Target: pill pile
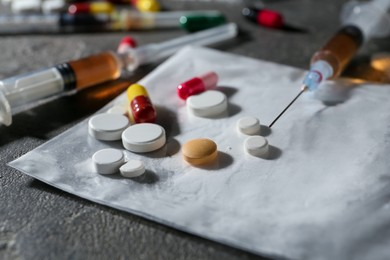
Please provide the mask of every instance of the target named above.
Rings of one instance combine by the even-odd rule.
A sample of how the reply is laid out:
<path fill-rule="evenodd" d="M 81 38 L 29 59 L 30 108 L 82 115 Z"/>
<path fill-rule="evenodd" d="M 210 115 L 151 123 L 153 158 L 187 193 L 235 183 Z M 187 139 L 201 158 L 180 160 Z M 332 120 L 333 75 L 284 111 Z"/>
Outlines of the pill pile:
<path fill-rule="evenodd" d="M 126 162 L 124 156 L 123 151 L 116 149 L 111 148 L 107 148 L 97 151 L 92 157 L 92 161 L 95 169 L 97 173 L 105 175 L 110 174 L 114 174 L 119 171 L 123 177 L 130 178 L 136 177 L 140 176 L 145 173 L 145 167 L 142 161 L 136 160 L 130 160 Z"/>
<path fill-rule="evenodd" d="M 153 152 L 163 147 L 166 143 L 166 133 L 163 127 L 155 123 L 157 115 L 146 88 L 139 84 L 132 84 L 127 90 L 127 104 L 116 104 L 105 113 L 99 114 L 90 118 L 88 125 L 89 135 L 98 140 L 105 141 L 116 141 L 121 140 L 124 149 L 130 152 L 139 154 Z M 218 78 L 216 72 L 209 72 L 201 76 L 193 78 L 177 86 L 177 94 L 179 98 L 185 100 L 188 112 L 198 117 L 212 117 L 227 111 L 228 104 L 226 96 L 216 89 Z M 97 173 L 105 175 L 119 172 L 123 177 L 130 178 L 137 177 L 145 173 L 146 169 L 144 164 L 141 160 L 126 159 L 123 150 L 107 148 L 97 151 L 92 157 L 92 162 Z M 251 156 L 266 159 L 269 154 L 269 147 L 267 139 L 260 135 L 261 131 L 260 120 L 253 116 L 244 116 L 237 121 L 236 126 L 238 132 L 246 137 L 243 143 L 244 151 Z M 190 165 L 196 166 L 212 164 L 218 157 L 218 146 L 213 140 L 206 138 L 195 138 L 184 143 L 181 150 L 183 160 Z"/>
<path fill-rule="evenodd" d="M 222 92 L 215 89 L 217 85 L 218 81 L 218 75 L 214 72 L 209 72 L 205 74 L 198 77 L 195 77 L 178 85 L 177 90 L 177 94 L 180 99 L 186 100 L 186 104 L 188 111 L 194 115 L 200 117 L 213 117 L 221 114 L 227 111 L 228 105 L 227 99 L 226 95 Z"/>
<path fill-rule="evenodd" d="M 88 124 L 88 129 L 89 135 L 98 140 L 103 141 L 115 141 L 122 140 L 123 147 L 130 152 L 139 153 L 145 153 L 157 150 L 164 146 L 166 142 L 166 134 L 164 128 L 159 125 L 153 123 L 156 119 L 156 112 L 147 92 L 145 88 L 139 84 L 133 84 L 128 88 L 127 93 L 128 101 L 124 104 L 116 105 L 108 109 L 107 113 L 98 114 L 90 118 Z M 97 173 L 104 174 L 113 174 L 119 171 L 123 177 L 131 178 L 142 175 L 145 171 L 145 167 L 142 161 L 136 160 L 130 160 L 126 162 L 123 151 L 117 149 L 110 148 L 97 151 L 92 157 L 92 162 Z"/>

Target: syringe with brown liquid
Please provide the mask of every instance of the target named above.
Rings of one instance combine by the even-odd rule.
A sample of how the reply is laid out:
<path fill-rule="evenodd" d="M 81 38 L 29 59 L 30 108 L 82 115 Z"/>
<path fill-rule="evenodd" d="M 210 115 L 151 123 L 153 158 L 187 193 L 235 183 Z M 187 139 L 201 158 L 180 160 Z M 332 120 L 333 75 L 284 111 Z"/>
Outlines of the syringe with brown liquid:
<path fill-rule="evenodd" d="M 303 93 L 307 90 L 315 91 L 322 81 L 338 77 L 353 57 L 364 42 L 368 41 L 371 37 L 385 36 L 390 33 L 390 16 L 387 11 L 390 7 L 390 0 L 371 0 L 373 1 L 360 3 L 353 1 L 344 6 L 342 14 L 342 22 L 344 26 L 316 53 L 312 56 L 310 69 L 305 76 L 301 90 L 298 94 L 273 121 L 269 126 L 270 128 L 298 98 Z"/>

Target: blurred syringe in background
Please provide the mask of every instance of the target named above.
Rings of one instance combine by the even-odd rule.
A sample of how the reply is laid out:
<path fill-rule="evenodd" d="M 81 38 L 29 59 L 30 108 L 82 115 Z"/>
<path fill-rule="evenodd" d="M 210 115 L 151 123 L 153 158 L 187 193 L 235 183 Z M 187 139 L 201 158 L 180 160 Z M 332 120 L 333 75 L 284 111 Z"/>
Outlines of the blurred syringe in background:
<path fill-rule="evenodd" d="M 226 23 L 225 17 L 221 12 L 213 10 L 195 11 L 170 11 L 155 13 L 143 13 L 132 10 L 124 9 L 113 11 L 109 13 L 90 12 L 64 13 L 42 14 L 6 14 L 0 15 L 0 35 L 9 34 L 23 34 L 40 33 L 44 34 L 55 33 L 64 33 L 100 31 L 118 31 L 141 30 L 176 28 L 182 28 L 190 32 L 211 28 Z"/>

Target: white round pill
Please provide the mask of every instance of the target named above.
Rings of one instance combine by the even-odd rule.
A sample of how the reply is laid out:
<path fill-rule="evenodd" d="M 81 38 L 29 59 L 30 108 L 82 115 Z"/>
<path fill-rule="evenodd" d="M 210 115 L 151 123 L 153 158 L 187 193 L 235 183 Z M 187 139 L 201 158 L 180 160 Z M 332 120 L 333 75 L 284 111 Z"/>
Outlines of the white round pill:
<path fill-rule="evenodd" d="M 251 116 L 246 116 L 244 117 L 239 119 L 239 120 L 237 123 L 237 127 L 239 130 L 241 132 L 245 134 L 250 135 L 259 134 L 260 132 L 260 122 L 258 118 Z"/>
<path fill-rule="evenodd" d="M 107 110 L 107 113 L 112 114 L 117 114 L 126 115 L 127 113 L 127 107 L 124 105 L 116 105 Z"/>
<path fill-rule="evenodd" d="M 132 152 L 141 153 L 150 152 L 156 150 L 160 148 L 164 145 L 166 141 L 165 130 L 160 126 L 156 124 L 148 123 L 139 123 L 141 124 L 136 124 L 129 127 L 122 133 L 122 138 L 123 146 L 128 150 Z"/>
<path fill-rule="evenodd" d="M 244 143 L 245 151 L 250 154 L 257 157 L 261 157 L 264 158 L 268 156 L 269 147 L 267 139 L 261 136 L 251 136 L 246 139 Z"/>
<path fill-rule="evenodd" d="M 124 160 L 124 156 L 122 151 L 117 149 L 109 148 L 105 149 L 103 149 L 98 151 L 92 156 L 92 160 L 95 168 L 98 173 L 101 174 L 112 174 L 118 172 L 120 167 L 125 163 Z"/>
<path fill-rule="evenodd" d="M 129 120 L 126 116 L 118 114 L 109 114 L 105 113 L 103 114 L 99 114 L 92 117 L 89 121 L 89 134 L 95 138 L 99 140 L 110 141 L 116 140 L 120 140 L 122 132 L 127 128 L 129 124 Z"/>
<path fill-rule="evenodd" d="M 194 115 L 201 117 L 209 117 L 218 115 L 222 113 L 227 110 L 228 105 L 226 95 L 219 91 L 213 90 L 209 90 L 199 94 L 190 96 L 186 101 L 187 107 Z"/>
<path fill-rule="evenodd" d="M 129 178 L 137 177 L 145 173 L 145 167 L 143 162 L 138 160 L 131 160 L 126 163 L 127 164 L 122 165 L 119 169 L 122 176 Z"/>

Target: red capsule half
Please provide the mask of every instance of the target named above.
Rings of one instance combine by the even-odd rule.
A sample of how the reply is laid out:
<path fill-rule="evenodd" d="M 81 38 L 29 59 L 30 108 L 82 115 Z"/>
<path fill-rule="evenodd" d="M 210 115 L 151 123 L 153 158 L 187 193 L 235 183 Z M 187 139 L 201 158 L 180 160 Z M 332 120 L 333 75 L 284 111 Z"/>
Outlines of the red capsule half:
<path fill-rule="evenodd" d="M 199 77 L 195 77 L 185 82 L 180 84 L 177 88 L 177 95 L 182 99 L 186 100 L 189 96 L 201 93 L 202 92 L 207 90 L 216 88 L 216 87 L 218 80 L 218 75 L 214 72 L 209 72 Z"/>
<path fill-rule="evenodd" d="M 127 94 L 130 105 L 129 109 L 130 119 L 135 123 L 155 123 L 157 115 L 154 107 L 145 88 L 139 84 L 133 84 L 127 89 Z"/>

